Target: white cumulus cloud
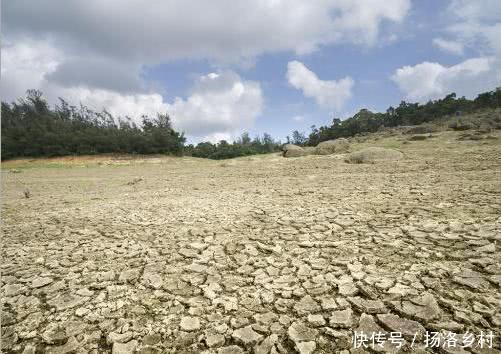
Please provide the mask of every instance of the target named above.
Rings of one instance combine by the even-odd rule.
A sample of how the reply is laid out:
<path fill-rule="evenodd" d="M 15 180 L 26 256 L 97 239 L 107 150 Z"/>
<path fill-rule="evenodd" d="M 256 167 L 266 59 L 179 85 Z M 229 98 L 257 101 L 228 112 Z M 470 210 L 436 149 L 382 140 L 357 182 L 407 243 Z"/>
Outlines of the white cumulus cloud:
<path fill-rule="evenodd" d="M 413 66 L 405 66 L 396 70 L 391 77 L 408 99 L 423 101 L 442 97 L 446 94 L 453 92 L 460 96 L 474 97 L 479 93 L 494 89 L 501 85 L 501 3 L 497 0 L 480 0 L 476 1 L 460 0 L 452 0 L 445 13 L 452 19 L 450 24 L 444 29 L 449 39 L 435 38 L 432 43 L 441 49 L 452 53 L 461 55 L 467 47 L 469 51 L 477 52 L 474 56 L 455 65 L 448 66 L 435 62 L 426 61 Z"/>
<path fill-rule="evenodd" d="M 452 54 L 458 55 L 462 55 L 464 50 L 464 45 L 460 42 L 452 40 L 449 40 L 441 38 L 434 38 L 433 40 L 433 44 L 437 47 L 443 51 L 448 52 Z"/>
<path fill-rule="evenodd" d="M 236 73 L 227 71 L 219 73 L 211 73 L 201 77 L 188 98 L 176 98 L 173 103 L 168 105 L 168 111 L 172 116 L 174 125 L 180 130 L 188 132 L 191 136 L 202 137 L 208 137 L 211 141 L 225 137 L 232 136 L 252 126 L 256 117 L 261 114 L 263 103 L 262 91 L 258 82 L 242 80 Z"/>
<path fill-rule="evenodd" d="M 292 61 L 288 63 L 287 77 L 288 81 L 293 87 L 302 91 L 305 96 L 312 98 L 320 105 L 324 107 L 339 110 L 343 107 L 344 103 L 352 96 L 352 89 L 354 82 L 351 77 L 347 77 L 337 80 L 321 80 L 314 72 L 310 70 L 302 63 L 298 61 Z"/>
<path fill-rule="evenodd" d="M 495 58 L 489 57 L 481 57 L 466 60 L 458 64 L 451 66 L 444 66 L 438 63 L 426 62 L 421 63 L 414 66 L 405 66 L 396 70 L 391 78 L 405 94 L 407 99 L 422 101 L 433 99 L 440 98 L 449 93 L 454 92 L 461 96 L 473 97 L 480 92 L 492 89 L 501 79 L 500 73 L 495 71 L 493 67 L 495 63 Z"/>

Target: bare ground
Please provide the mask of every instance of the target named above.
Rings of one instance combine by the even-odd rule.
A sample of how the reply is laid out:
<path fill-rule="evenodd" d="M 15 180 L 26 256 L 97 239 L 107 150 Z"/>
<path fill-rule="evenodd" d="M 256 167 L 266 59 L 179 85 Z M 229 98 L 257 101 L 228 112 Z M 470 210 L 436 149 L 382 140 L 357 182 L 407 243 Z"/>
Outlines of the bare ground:
<path fill-rule="evenodd" d="M 436 352 L 438 348 L 424 347 L 424 331 L 464 333 L 494 333 L 494 350 L 466 347 L 464 352 L 500 353 L 501 303 L 501 147 L 500 140 L 457 141 L 457 133 L 443 132 L 430 139 L 403 144 L 404 136 L 374 137 L 362 143 L 352 143 L 353 150 L 367 146 L 397 147 L 406 154 L 403 161 L 356 165 L 344 163 L 343 155 L 315 156 L 288 159 L 273 155 L 222 161 L 163 157 L 132 159 L 112 157 L 13 161 L 3 164 L 2 179 L 3 206 L 2 294 L 2 352 L 84 353 L 89 352 L 140 353 L 295 353 L 367 352 L 353 347 L 353 331 L 392 333 L 403 331 L 407 349 L 417 333 L 412 352 Z M 398 352 L 397 348 L 387 345 L 377 351 Z M 441 348 L 442 352 L 463 352 L 456 349 Z"/>

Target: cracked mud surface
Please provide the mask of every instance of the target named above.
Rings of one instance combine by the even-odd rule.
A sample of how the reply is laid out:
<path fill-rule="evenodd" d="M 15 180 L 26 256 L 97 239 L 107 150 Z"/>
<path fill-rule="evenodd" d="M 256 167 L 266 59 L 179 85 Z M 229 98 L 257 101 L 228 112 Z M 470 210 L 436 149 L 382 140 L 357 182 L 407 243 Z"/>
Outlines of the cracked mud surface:
<path fill-rule="evenodd" d="M 415 333 L 444 330 L 457 333 L 491 331 L 496 335 L 493 349 L 466 348 L 466 352 L 498 353 L 501 322 L 501 145 L 459 142 L 446 133 L 440 142 L 418 142 L 403 146 L 406 160 L 368 165 L 345 164 L 341 156 L 310 156 L 291 160 L 274 155 L 220 162 L 183 158 L 166 158 L 153 162 L 120 166 L 94 164 L 87 167 L 26 169 L 19 173 L 2 172 L 3 203 L 2 298 L 2 346 L 4 352 L 86 353 L 90 352 L 139 353 L 309 353 L 364 352 L 351 344 L 353 330 L 401 331 L 408 342 Z M 29 188 L 32 198 L 24 199 L 22 189 Z M 414 347 L 414 353 L 434 350 Z M 397 352 L 386 346 L 379 352 Z"/>

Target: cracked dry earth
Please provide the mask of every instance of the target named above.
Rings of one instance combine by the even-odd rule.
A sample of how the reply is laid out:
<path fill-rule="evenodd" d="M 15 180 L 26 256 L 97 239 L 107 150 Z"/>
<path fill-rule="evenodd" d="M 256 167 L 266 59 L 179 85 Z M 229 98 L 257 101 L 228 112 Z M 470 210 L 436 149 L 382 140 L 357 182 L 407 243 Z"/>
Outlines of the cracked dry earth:
<path fill-rule="evenodd" d="M 182 158 L 164 158 L 152 163 L 133 163 L 122 166 L 92 164 L 86 167 L 25 169 L 20 173 L 3 172 L 2 329 L 3 353 L 221 353 L 298 353 L 438 352 L 419 341 L 410 349 L 410 343 L 415 333 L 421 340 L 425 331 L 495 333 L 493 348 L 440 348 L 440 352 L 500 353 L 501 303 L 501 234 L 501 147 L 495 144 L 468 143 L 453 141 L 425 149 L 427 141 L 405 145 L 406 160 L 368 165 L 347 165 L 341 156 L 311 156 L 289 160 L 273 155 L 222 162 Z M 406 341 L 401 349 L 390 346 L 354 350 L 351 336 L 354 331 L 402 332 Z M 24 188 L 30 188 L 31 198 L 22 197 Z"/>

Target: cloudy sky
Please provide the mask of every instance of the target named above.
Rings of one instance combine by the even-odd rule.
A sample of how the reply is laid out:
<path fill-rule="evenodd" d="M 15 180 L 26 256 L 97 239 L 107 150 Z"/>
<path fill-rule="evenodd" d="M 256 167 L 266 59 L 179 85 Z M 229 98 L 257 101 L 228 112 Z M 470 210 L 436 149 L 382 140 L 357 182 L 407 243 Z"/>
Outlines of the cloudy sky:
<path fill-rule="evenodd" d="M 295 129 L 308 131 L 310 126 L 328 124 L 334 117 L 348 117 L 364 107 L 379 112 L 404 100 L 423 102 L 452 92 L 469 97 L 501 85 L 501 1 L 497 0 L 415 0 L 253 0 L 148 0 L 64 0 L 16 0 L 2 2 L 2 34 L 1 93 L 3 101 L 12 101 L 22 96 L 28 88 L 41 89 L 52 104 L 62 97 L 75 104 L 82 103 L 98 110 L 105 108 L 112 113 L 136 118 L 144 114 L 169 112 L 176 128 L 185 132 L 191 141 L 231 139 L 245 130 L 255 134 L 267 132 L 281 139 Z"/>

